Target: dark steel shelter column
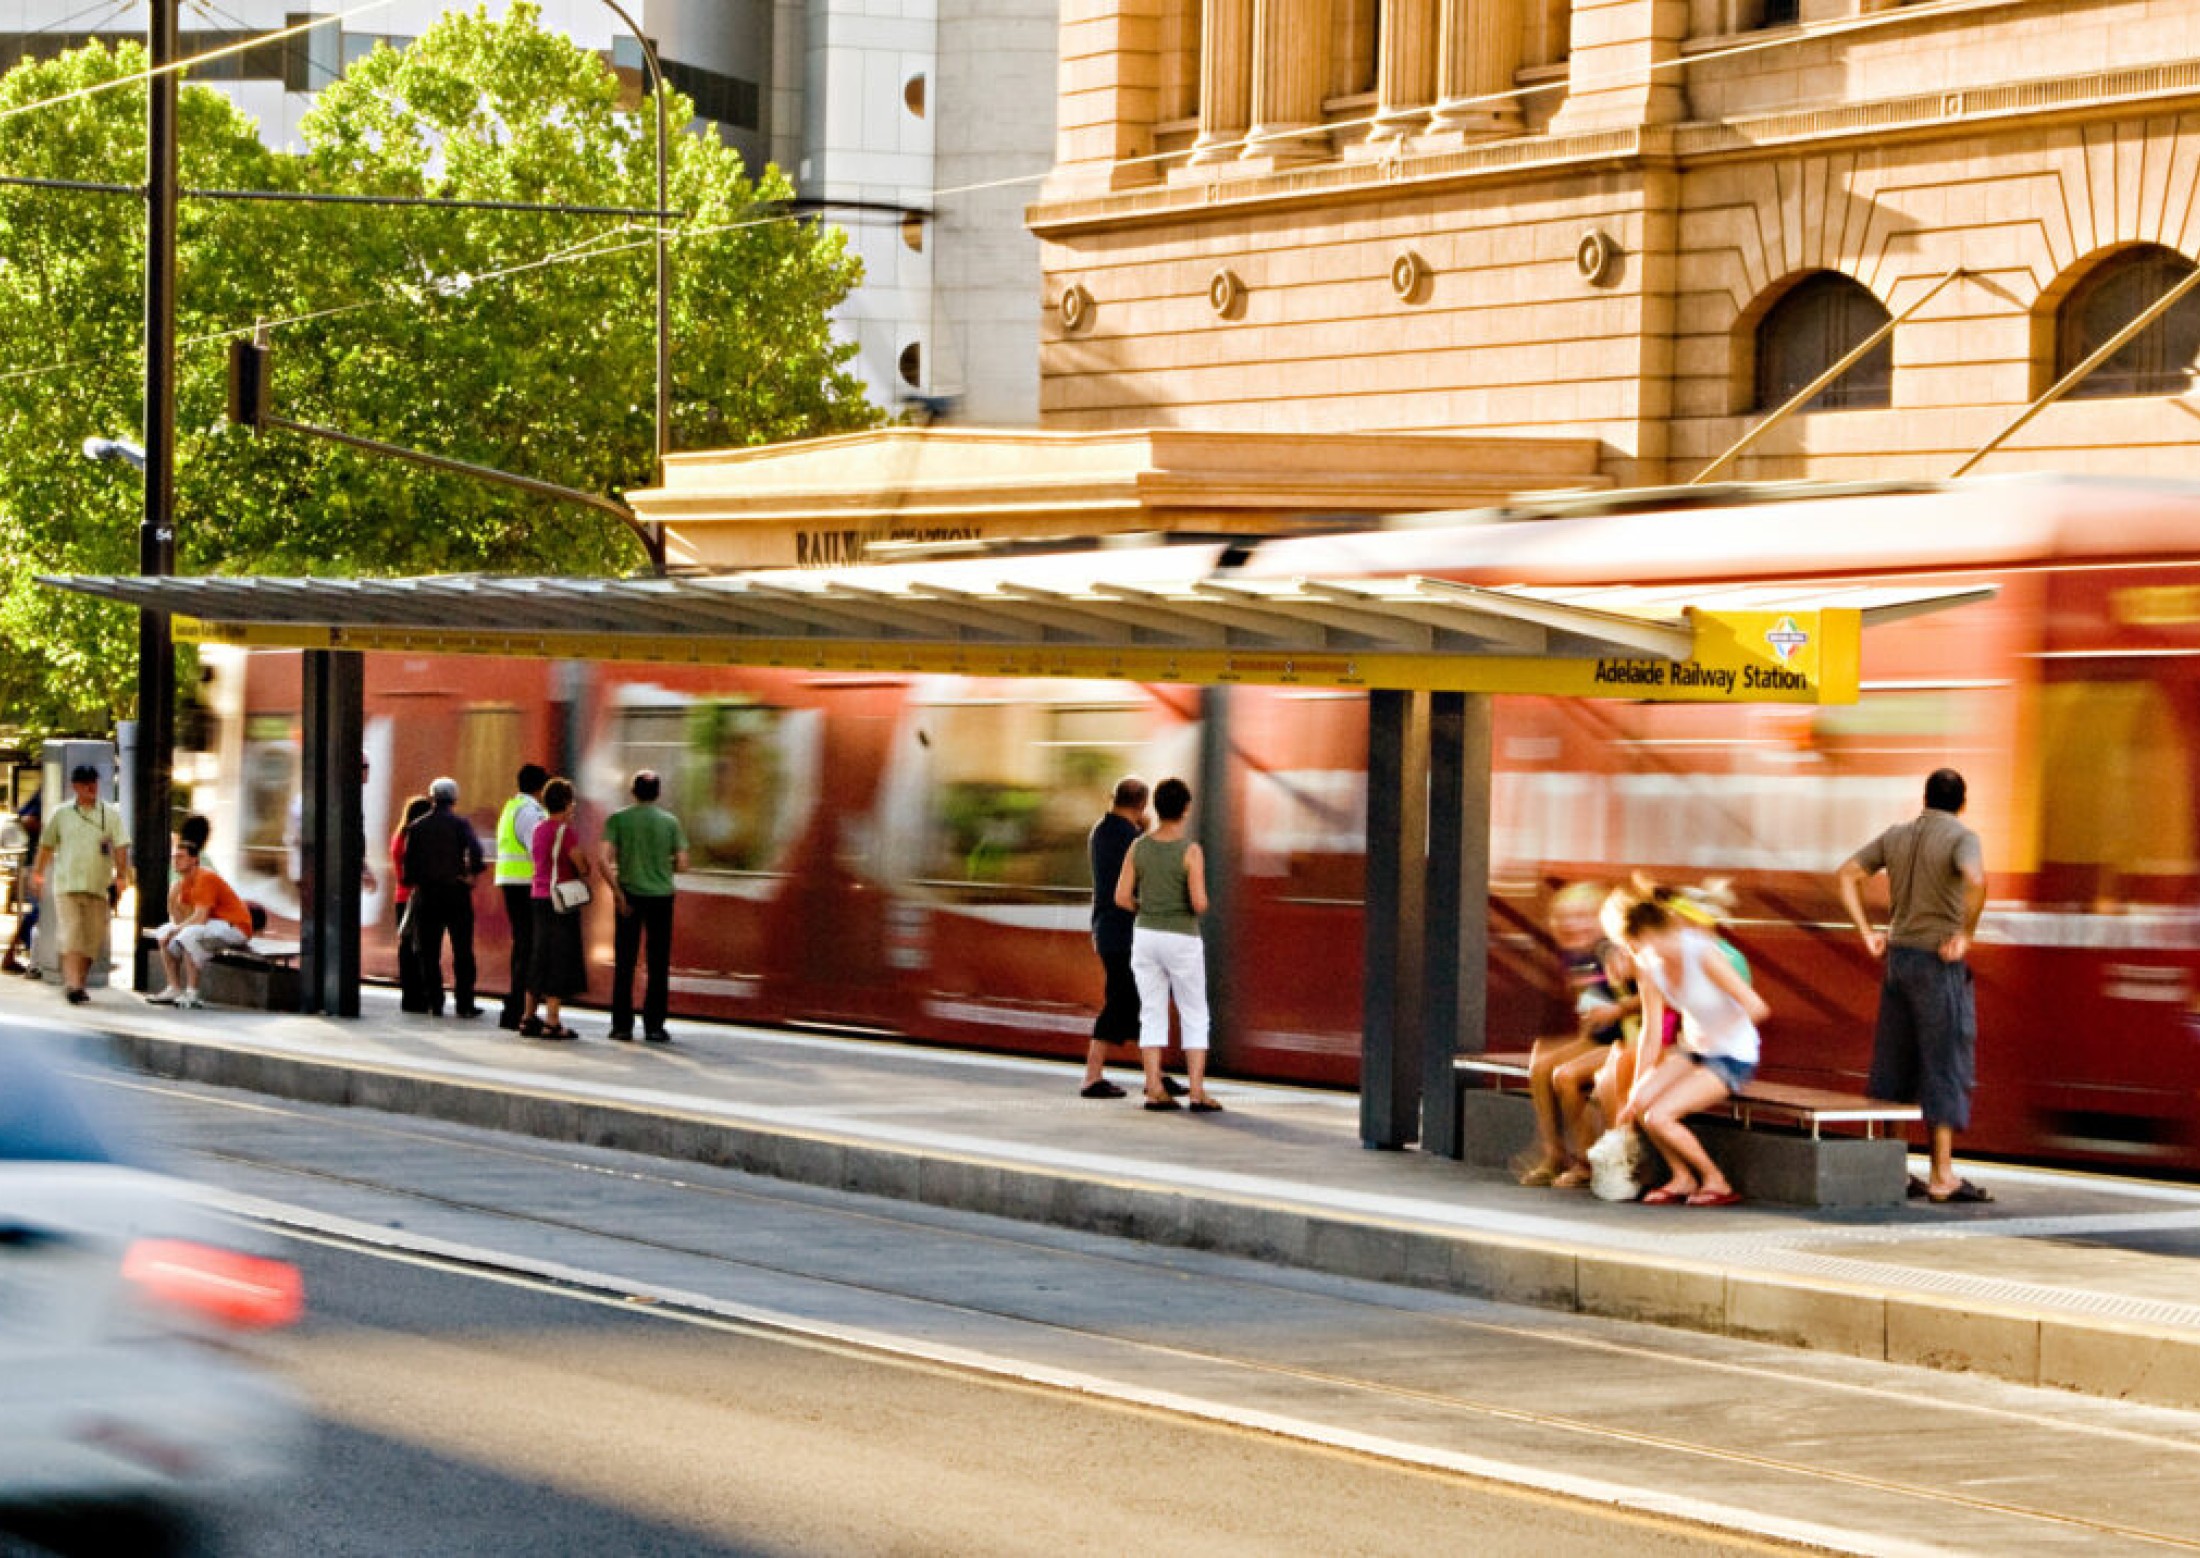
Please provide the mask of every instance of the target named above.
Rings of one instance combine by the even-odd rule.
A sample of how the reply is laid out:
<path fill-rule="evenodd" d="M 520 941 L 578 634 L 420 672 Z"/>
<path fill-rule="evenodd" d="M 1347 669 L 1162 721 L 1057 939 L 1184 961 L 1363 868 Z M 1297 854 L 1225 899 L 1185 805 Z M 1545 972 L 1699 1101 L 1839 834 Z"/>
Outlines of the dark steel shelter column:
<path fill-rule="evenodd" d="M 362 795 L 364 656 L 356 651 L 309 650 L 302 655 L 302 796 L 300 842 L 304 870 L 301 885 L 301 1006 L 307 1011 L 354 1018 L 360 1014 L 360 890 L 365 860 Z"/>
<path fill-rule="evenodd" d="M 148 577 L 174 574 L 175 282 L 177 227 L 177 72 L 163 68 L 180 57 L 179 0 L 156 0 L 148 14 L 148 53 L 154 72 L 148 84 L 147 238 L 145 264 L 145 315 L 144 498 L 139 540 L 139 573 Z M 137 877 L 138 930 L 133 970 L 136 989 L 151 990 L 165 982 L 150 937 L 166 919 L 175 681 L 172 629 L 168 612 L 149 608 L 140 612 L 138 664 L 138 732 L 135 759 L 132 863 Z"/>
<path fill-rule="evenodd" d="M 1427 811 L 1427 695 L 1379 689 L 1370 694 L 1369 713 L 1361 1109 L 1361 1140 L 1369 1148 L 1396 1149 L 1410 1144 L 1418 1133 L 1422 1082 L 1420 1001 L 1423 944 L 1422 902 Z"/>
<path fill-rule="evenodd" d="M 1491 698 L 1487 695 L 1439 691 L 1430 697 L 1429 824 L 1424 925 L 1421 1145 L 1424 1151 L 1457 1159 L 1463 1152 L 1459 1097 L 1452 1065 L 1457 1055 L 1487 1048 L 1488 904 L 1491 825 Z"/>
<path fill-rule="evenodd" d="M 1244 841 L 1239 796 L 1230 793 L 1231 691 L 1221 686 L 1201 689 L 1198 795 L 1194 826 L 1205 853 L 1209 911 L 1202 926 L 1211 1019 L 1211 1064 L 1227 1065 L 1243 1029 L 1235 971 L 1239 953 L 1247 944 L 1238 921 L 1236 885 L 1243 861 Z"/>

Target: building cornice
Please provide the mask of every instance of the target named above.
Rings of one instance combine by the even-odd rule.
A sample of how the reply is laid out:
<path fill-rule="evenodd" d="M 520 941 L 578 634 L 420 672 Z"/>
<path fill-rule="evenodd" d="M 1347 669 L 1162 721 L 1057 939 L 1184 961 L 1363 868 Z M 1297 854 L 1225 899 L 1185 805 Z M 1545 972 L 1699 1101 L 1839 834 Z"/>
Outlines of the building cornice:
<path fill-rule="evenodd" d="M 1027 224 L 1040 238 L 1065 238 L 1083 232 L 1238 214 L 1307 204 L 1423 195 L 1462 185 L 1505 185 L 1600 169 L 1686 166 L 1790 154 L 1798 147 L 1834 149 L 1849 143 L 1936 138 L 2006 125 L 2079 123 L 2127 116 L 2133 111 L 2200 106 L 2200 59 L 2172 62 L 1739 117 L 1714 123 L 1644 126 L 1572 136 L 1545 136 L 1374 161 L 1343 161 L 1276 174 L 1146 188 L 1084 199 L 1037 203 L 1027 209 Z"/>

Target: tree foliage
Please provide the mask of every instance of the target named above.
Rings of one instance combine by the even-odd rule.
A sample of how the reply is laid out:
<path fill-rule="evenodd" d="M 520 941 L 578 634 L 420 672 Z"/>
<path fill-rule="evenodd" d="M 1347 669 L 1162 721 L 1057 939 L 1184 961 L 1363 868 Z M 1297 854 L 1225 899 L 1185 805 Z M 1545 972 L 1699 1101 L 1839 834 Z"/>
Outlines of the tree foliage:
<path fill-rule="evenodd" d="M 642 560 L 634 538 L 606 514 L 276 431 L 254 436 L 223 423 L 228 334 L 270 320 L 275 408 L 283 416 L 603 494 L 648 485 L 654 476 L 654 259 L 648 222 L 620 217 L 187 199 L 182 210 L 178 288 L 178 568 L 193 573 L 631 572 Z M 33 584 L 35 574 L 134 572 L 142 488 L 128 470 L 83 459 L 86 435 L 136 435 L 142 401 L 142 204 L 127 198 L 15 187 L 0 193 L 0 726 L 103 729 L 134 697 L 133 615 Z M 273 152 L 218 92 L 188 85 L 181 96 L 182 182 L 187 189 L 262 189 L 648 208 L 655 197 L 654 104 L 630 102 L 605 62 L 542 28 L 531 5 L 448 16 L 405 50 L 377 49 L 322 92 L 301 124 L 302 151 Z M 849 430 L 878 420 L 826 318 L 860 277 L 840 232 L 784 216 L 792 188 L 770 167 L 753 180 L 715 134 L 688 129 L 692 105 L 670 93 L 674 447 L 726 447 Z M 94 46 L 0 76 L 0 173 L 135 184 L 144 178 L 144 90 L 131 85 L 8 118 L 7 111 L 142 71 L 142 49 Z"/>

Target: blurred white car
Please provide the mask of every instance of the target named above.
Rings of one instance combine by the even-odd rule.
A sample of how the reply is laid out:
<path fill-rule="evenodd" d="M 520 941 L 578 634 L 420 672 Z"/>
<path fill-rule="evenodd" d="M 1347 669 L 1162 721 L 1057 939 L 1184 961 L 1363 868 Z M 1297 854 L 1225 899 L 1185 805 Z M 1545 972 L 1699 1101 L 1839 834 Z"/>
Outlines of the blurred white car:
<path fill-rule="evenodd" d="M 296 1322 L 303 1305 L 295 1267 L 238 1249 L 239 1231 L 193 1202 L 185 1185 L 146 1167 L 103 1107 L 43 1055 L 46 1036 L 0 1030 L 0 1520 L 30 1519 L 45 1541 L 49 1528 L 70 1533 L 63 1550 L 139 1551 L 191 1537 L 190 1512 L 208 1500 L 266 1489 L 289 1471 L 304 1432 L 305 1410 L 251 1356 L 252 1335 Z"/>

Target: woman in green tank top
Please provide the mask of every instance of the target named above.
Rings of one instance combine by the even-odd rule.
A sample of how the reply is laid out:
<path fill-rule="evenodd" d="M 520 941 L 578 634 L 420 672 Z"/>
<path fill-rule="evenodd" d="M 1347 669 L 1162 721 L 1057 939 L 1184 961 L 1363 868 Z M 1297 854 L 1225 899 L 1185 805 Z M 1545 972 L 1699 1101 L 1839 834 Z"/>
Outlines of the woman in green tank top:
<path fill-rule="evenodd" d="M 1140 1044 L 1145 1073 L 1145 1108 L 1158 1111 L 1178 1108 L 1177 1101 L 1165 1091 L 1161 1062 L 1168 1040 L 1170 999 L 1175 999 L 1187 1071 L 1189 1108 L 1198 1113 L 1220 1112 L 1222 1106 L 1208 1096 L 1204 1084 L 1209 1035 L 1203 950 L 1198 920 L 1208 909 L 1203 852 L 1184 830 L 1192 792 L 1182 779 L 1166 779 L 1152 792 L 1158 826 L 1132 844 L 1116 888 L 1116 905 L 1136 913 L 1131 966 L 1140 994 Z"/>

